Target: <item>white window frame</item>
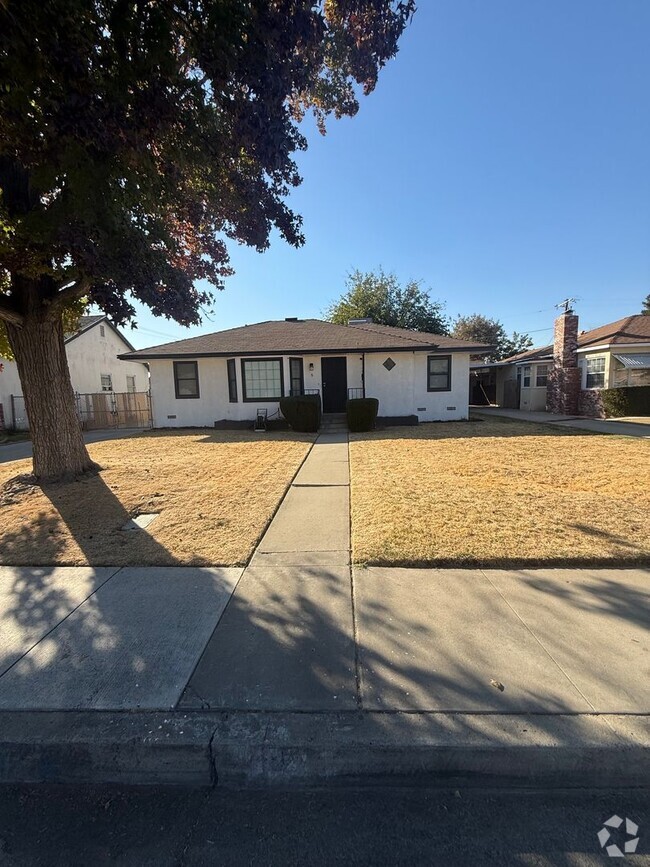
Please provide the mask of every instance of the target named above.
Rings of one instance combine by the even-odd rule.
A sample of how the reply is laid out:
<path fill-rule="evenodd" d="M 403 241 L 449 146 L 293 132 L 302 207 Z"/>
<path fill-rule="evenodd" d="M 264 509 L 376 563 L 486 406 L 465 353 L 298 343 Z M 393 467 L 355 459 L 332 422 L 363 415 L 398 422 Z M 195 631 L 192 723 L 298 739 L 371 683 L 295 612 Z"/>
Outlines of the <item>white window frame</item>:
<path fill-rule="evenodd" d="M 137 384 L 136 375 L 126 375 L 127 393 L 137 393 Z"/>
<path fill-rule="evenodd" d="M 100 376 L 101 392 L 112 392 L 113 390 L 112 376 L 109 372 L 108 374 L 102 373 Z M 108 379 L 108 386 L 103 382 Z"/>
<path fill-rule="evenodd" d="M 532 365 L 524 365 L 522 369 L 522 388 L 530 388 L 532 380 Z M 528 380 L 528 383 L 525 381 Z M 525 372 L 528 371 L 528 373 Z"/>
<path fill-rule="evenodd" d="M 585 390 L 596 390 L 606 388 L 607 360 L 605 355 L 599 355 L 597 356 L 587 356 L 585 359 Z M 589 376 L 602 376 L 602 385 L 597 385 L 589 384 Z M 602 362 L 602 370 L 590 371 L 589 367 L 592 362 Z"/>
<path fill-rule="evenodd" d="M 540 388 L 545 388 L 547 385 L 550 365 L 546 363 L 539 364 L 535 366 L 535 387 Z M 544 378 L 544 383 L 540 384 L 539 382 L 540 376 Z M 542 374 L 540 374 L 540 368 L 544 368 L 545 372 Z"/>

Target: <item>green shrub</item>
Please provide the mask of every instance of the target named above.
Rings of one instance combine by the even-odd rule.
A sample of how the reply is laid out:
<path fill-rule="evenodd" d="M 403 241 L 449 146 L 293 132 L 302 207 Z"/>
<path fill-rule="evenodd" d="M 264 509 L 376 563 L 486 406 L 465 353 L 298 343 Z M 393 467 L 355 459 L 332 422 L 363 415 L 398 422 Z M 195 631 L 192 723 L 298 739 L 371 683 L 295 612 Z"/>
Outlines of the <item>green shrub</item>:
<path fill-rule="evenodd" d="M 650 416 L 650 386 L 631 387 L 621 387 L 601 390 L 600 394 L 605 415 L 609 418 L 628 416 Z"/>
<path fill-rule="evenodd" d="M 347 419 L 349 430 L 353 432 L 366 432 L 374 429 L 377 417 L 379 405 L 378 399 L 374 398 L 360 398 L 347 400 Z"/>
<path fill-rule="evenodd" d="M 308 395 L 285 397 L 280 399 L 280 409 L 283 415 L 293 430 L 299 432 L 316 432 L 320 429 L 321 415 L 321 403 L 320 394 Z"/>

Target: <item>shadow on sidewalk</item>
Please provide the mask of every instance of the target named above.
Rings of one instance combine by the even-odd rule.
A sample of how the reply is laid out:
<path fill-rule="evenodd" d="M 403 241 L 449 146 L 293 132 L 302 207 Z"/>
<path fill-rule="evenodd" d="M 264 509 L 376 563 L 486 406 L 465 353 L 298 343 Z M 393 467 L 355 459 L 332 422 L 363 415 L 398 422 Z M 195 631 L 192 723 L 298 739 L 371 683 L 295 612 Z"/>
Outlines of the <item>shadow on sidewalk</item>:
<path fill-rule="evenodd" d="M 75 696 L 69 707 L 85 706 L 109 684 L 115 695 L 115 677 L 125 679 L 125 694 L 142 683 L 143 696 L 151 683 L 167 694 L 166 677 L 173 686 L 182 677 L 172 701 L 161 706 L 168 707 L 177 699 L 222 611 L 232 588 L 214 572 L 186 566 L 177 571 L 136 565 L 126 572 L 115 567 L 80 566 L 69 568 L 54 566 L 0 566 L 0 707 L 12 708 L 11 692 L 30 707 L 38 704 L 38 691 L 43 691 L 43 707 L 66 708 L 65 696 Z M 56 518 L 40 516 L 38 520 L 27 520 L 19 533 L 5 533 L 0 539 L 2 555 L 33 552 L 45 562 L 53 562 L 70 544 L 70 534 L 78 550 L 92 560 L 96 553 L 95 537 L 109 520 L 113 526 L 122 526 L 132 517 L 98 475 L 83 487 L 84 496 L 75 501 L 68 496 L 62 498 L 60 486 L 44 486 L 42 490 L 60 513 Z M 144 530 L 114 531 L 105 537 L 115 548 L 114 558 L 109 547 L 102 561 L 124 563 L 131 545 L 137 545 L 140 561 L 176 566 L 176 559 Z M 158 658 L 169 659 L 168 670 L 158 664 Z M 169 652 L 175 640 L 178 647 L 177 659 Z M 197 625 L 195 630 L 190 615 L 195 608 Z M 67 532 L 63 539 L 62 524 Z"/>

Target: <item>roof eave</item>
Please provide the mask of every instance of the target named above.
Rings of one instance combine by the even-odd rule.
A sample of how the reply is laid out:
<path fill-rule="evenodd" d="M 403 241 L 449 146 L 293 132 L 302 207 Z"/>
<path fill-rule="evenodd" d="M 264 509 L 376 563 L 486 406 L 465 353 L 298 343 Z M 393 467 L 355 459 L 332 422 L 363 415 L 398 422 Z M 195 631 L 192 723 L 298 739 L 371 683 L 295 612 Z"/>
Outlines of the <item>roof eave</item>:
<path fill-rule="evenodd" d="M 155 360 L 175 360 L 185 358 L 242 358 L 262 356 L 315 355 L 330 355 L 376 353 L 387 352 L 433 352 L 441 354 L 458 353 L 474 354 L 493 351 L 493 347 L 483 345 L 464 347 L 429 345 L 423 344 L 419 346 L 358 347 L 350 348 L 324 349 L 320 348 L 312 349 L 298 349 L 241 351 L 179 352 L 157 353 L 142 350 L 118 355 L 118 359 L 132 361 Z"/>

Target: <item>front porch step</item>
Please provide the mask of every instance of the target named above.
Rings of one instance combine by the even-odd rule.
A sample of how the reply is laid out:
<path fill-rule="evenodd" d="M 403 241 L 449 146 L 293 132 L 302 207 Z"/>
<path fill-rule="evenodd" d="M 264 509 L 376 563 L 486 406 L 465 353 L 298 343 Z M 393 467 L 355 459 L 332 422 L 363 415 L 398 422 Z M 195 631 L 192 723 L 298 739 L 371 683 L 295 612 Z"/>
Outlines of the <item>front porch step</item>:
<path fill-rule="evenodd" d="M 320 429 L 321 432 L 348 432 L 347 417 L 345 413 L 323 413 Z"/>

